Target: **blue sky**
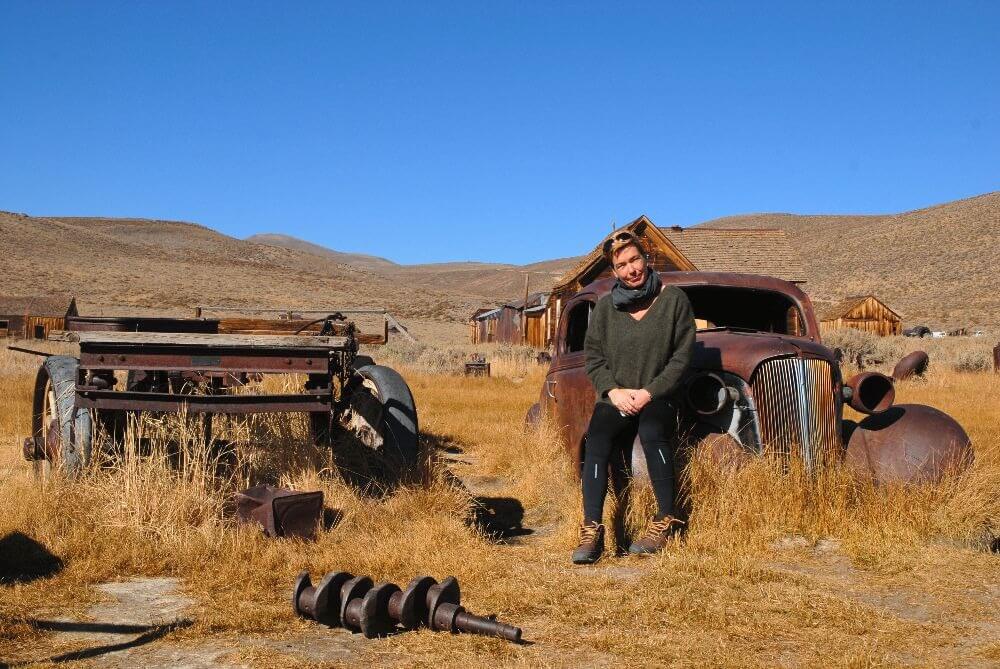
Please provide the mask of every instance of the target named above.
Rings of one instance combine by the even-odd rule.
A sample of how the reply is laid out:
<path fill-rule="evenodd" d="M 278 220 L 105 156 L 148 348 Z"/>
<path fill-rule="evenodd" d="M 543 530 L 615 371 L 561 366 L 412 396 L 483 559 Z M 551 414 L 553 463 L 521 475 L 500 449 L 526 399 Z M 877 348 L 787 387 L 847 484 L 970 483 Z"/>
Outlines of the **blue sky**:
<path fill-rule="evenodd" d="M 342 250 L 373 253 L 406 263 L 470 259 L 521 263 L 585 252 L 611 227 L 645 212 L 661 225 L 688 225 L 722 215 L 763 211 L 811 213 L 879 213 L 911 209 L 1000 189 L 1000 3 L 504 3 L 425 3 L 0 2 L 0 208 L 40 215 L 130 216 L 195 221 L 234 236 L 278 231 Z"/>

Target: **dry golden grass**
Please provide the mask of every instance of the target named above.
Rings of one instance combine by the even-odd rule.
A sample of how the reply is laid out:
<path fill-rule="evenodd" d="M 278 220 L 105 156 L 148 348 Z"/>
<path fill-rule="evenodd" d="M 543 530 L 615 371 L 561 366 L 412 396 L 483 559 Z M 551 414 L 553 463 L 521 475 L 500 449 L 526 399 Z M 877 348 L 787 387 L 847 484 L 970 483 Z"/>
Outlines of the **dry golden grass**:
<path fill-rule="evenodd" d="M 238 443 L 240 466 L 231 478 L 209 476 L 215 466 L 197 450 L 198 426 L 175 419 L 142 425 L 148 437 L 186 442 L 189 456 L 180 469 L 168 469 L 161 458 L 131 456 L 70 482 L 54 478 L 42 488 L 31 478 L 14 445 L 28 429 L 31 366 L 0 353 L 0 440 L 0 538 L 15 530 L 33 538 L 64 561 L 64 570 L 47 579 L 0 588 L 0 659 L 44 658 L 49 639 L 28 623 L 33 618 L 84 614 L 100 582 L 138 575 L 176 575 L 196 602 L 192 625 L 156 643 L 195 644 L 208 639 L 308 634 L 314 624 L 294 618 L 286 599 L 297 571 L 343 569 L 401 583 L 420 573 L 459 576 L 466 606 L 523 626 L 533 645 L 517 646 L 490 639 L 418 632 L 363 643 L 364 661 L 405 666 L 845 666 L 988 666 L 997 659 L 1000 558 L 983 547 L 1000 529 L 1000 376 L 933 370 L 926 380 L 899 384 L 898 399 L 940 406 L 960 420 L 977 444 L 974 469 L 936 486 L 876 489 L 859 484 L 833 464 L 816 477 L 784 473 L 764 460 L 735 471 L 719 471 L 696 457 L 688 480 L 694 508 L 688 537 L 655 559 L 607 557 L 595 567 L 574 567 L 568 563 L 580 510 L 572 471 L 550 431 L 524 432 L 521 419 L 541 388 L 542 368 L 501 362 L 502 376 L 479 380 L 400 367 L 416 395 L 425 446 L 439 454 L 423 483 L 382 499 L 362 496 L 327 468 L 328 459 L 309 445 L 303 419 L 264 417 L 225 429 Z M 265 539 L 256 531 L 231 523 L 231 493 L 252 478 L 323 491 L 342 518 L 313 543 Z M 523 509 L 522 525 L 534 533 L 499 543 L 469 518 L 488 516 L 499 500 Z M 300 666 L 295 654 L 244 648 L 233 657 L 252 666 Z M 630 514 L 637 523 L 650 502 L 639 490 Z"/>

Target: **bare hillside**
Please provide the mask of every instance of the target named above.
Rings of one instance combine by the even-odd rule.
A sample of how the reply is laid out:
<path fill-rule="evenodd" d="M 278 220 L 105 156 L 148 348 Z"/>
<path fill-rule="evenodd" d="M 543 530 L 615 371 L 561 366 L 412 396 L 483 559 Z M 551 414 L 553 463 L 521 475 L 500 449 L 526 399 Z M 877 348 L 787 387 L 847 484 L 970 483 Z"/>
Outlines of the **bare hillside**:
<path fill-rule="evenodd" d="M 195 305 L 228 305 L 250 307 L 307 308 L 379 306 L 389 308 L 417 333 L 452 340 L 465 337 L 465 320 L 480 301 L 460 294 L 437 291 L 401 284 L 366 269 L 337 263 L 332 259 L 301 251 L 235 239 L 196 224 L 138 219 L 42 218 L 0 212 L 0 251 L 5 259 L 4 281 L 0 296 L 76 295 L 84 307 L 110 312 L 114 307 L 186 314 Z"/>
<path fill-rule="evenodd" d="M 851 295 L 875 293 L 903 316 L 905 324 L 924 323 L 933 326 L 1000 325 L 1000 294 L 996 289 L 995 267 L 1000 266 L 1000 191 L 900 214 L 874 216 L 769 214 L 732 216 L 709 221 L 699 225 L 723 228 L 784 228 L 805 262 L 808 281 L 805 288 L 815 300 L 830 301 Z"/>
<path fill-rule="evenodd" d="M 268 233 L 249 236 L 248 241 L 306 252 L 333 259 L 337 262 L 370 270 L 388 279 L 429 290 L 469 295 L 486 302 L 497 302 L 514 299 L 523 294 L 526 274 L 531 292 L 547 290 L 568 269 L 578 262 L 579 258 L 560 258 L 521 266 L 509 264 L 472 261 L 403 265 L 375 256 L 340 252 L 287 235 Z"/>
<path fill-rule="evenodd" d="M 383 270 L 399 266 L 392 261 L 373 255 L 341 252 L 288 235 L 273 233 L 264 233 L 250 236 L 245 241 L 253 243 L 287 248 L 325 257 L 333 260 L 338 263 L 374 270 Z"/>

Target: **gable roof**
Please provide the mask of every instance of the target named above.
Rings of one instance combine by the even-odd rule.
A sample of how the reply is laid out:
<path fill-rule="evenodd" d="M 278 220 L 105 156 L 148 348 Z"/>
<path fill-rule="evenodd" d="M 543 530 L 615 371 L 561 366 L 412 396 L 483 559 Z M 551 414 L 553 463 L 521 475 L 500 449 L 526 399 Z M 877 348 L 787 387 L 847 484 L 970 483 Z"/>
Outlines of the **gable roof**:
<path fill-rule="evenodd" d="M 678 226 L 663 228 L 656 227 L 644 214 L 620 229 L 643 234 L 649 241 L 657 245 L 681 271 L 697 271 L 732 272 L 772 276 L 796 283 L 806 282 L 804 266 L 798 254 L 792 247 L 784 229 L 748 229 L 682 228 Z M 599 243 L 595 248 L 556 282 L 552 290 L 556 293 L 605 260 Z"/>
<path fill-rule="evenodd" d="M 902 318 L 898 314 L 873 295 L 868 295 L 847 297 L 837 302 L 822 309 L 818 316 L 818 320 L 823 321 L 835 320 L 845 316 L 851 311 L 862 304 L 870 298 L 898 318 Z"/>
<path fill-rule="evenodd" d="M 549 292 L 536 292 L 528 295 L 527 300 L 527 308 L 537 307 L 545 304 L 548 298 Z M 525 301 L 522 297 L 522 299 L 507 302 L 502 305 L 504 307 L 508 307 L 520 310 L 525 308 Z"/>
<path fill-rule="evenodd" d="M 798 254 L 792 247 L 784 229 L 743 229 L 685 228 L 676 226 L 659 229 L 700 271 L 733 272 L 767 275 L 798 283 L 806 282 L 804 266 Z"/>
<path fill-rule="evenodd" d="M 476 320 L 482 315 L 497 310 L 497 307 L 481 307 L 474 312 L 470 318 L 470 320 Z"/>
<path fill-rule="evenodd" d="M 613 232 L 627 231 L 643 235 L 659 247 L 680 270 L 692 271 L 698 269 L 663 233 L 661 229 L 655 226 L 647 216 L 643 215 L 627 225 Z M 603 240 L 578 263 L 557 280 L 553 287 L 553 292 L 557 292 L 572 283 L 578 278 L 599 263 L 604 262 L 602 249 Z"/>

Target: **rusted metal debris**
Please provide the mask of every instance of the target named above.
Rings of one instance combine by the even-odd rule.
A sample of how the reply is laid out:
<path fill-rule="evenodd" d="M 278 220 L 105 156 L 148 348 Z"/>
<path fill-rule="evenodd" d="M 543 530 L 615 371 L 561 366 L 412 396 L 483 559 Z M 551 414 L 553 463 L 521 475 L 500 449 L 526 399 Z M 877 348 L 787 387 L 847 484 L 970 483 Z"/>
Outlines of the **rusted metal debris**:
<path fill-rule="evenodd" d="M 898 404 L 884 411 L 866 417 L 856 425 L 845 420 L 849 425 L 845 463 L 856 471 L 872 477 L 877 483 L 896 482 L 925 482 L 938 480 L 946 473 L 959 471 L 971 463 L 973 456 L 970 439 L 959 423 L 946 414 L 932 407 L 913 404 Z"/>
<path fill-rule="evenodd" d="M 894 368 L 892 374 L 893 380 L 898 382 L 909 378 L 913 376 L 921 376 L 926 372 L 929 362 L 929 358 L 927 353 L 921 350 L 917 350 L 901 358 Z"/>
<path fill-rule="evenodd" d="M 308 572 L 304 571 L 297 578 L 293 589 L 292 602 L 295 613 L 332 627 L 342 627 L 371 638 L 392 634 L 398 628 L 413 630 L 423 626 L 436 631 L 460 632 L 499 637 L 514 642 L 521 642 L 522 629 L 489 618 L 470 613 L 460 604 L 461 592 L 457 579 L 449 576 L 439 583 L 431 576 L 417 576 L 403 589 L 394 584 L 385 582 L 375 583 L 368 576 L 358 576 L 345 572 L 330 572 L 314 587 Z"/>
<path fill-rule="evenodd" d="M 993 349 L 994 373 L 1000 373 L 1000 343 L 998 343 Z"/>
<path fill-rule="evenodd" d="M 473 354 L 470 359 L 470 360 L 465 363 L 465 375 L 470 376 L 490 376 L 490 363 L 486 361 L 485 356 L 478 354 Z"/>
<path fill-rule="evenodd" d="M 886 410 L 894 404 L 895 392 L 892 379 L 882 374 L 875 372 L 862 372 L 851 377 L 844 385 L 850 391 L 845 394 L 845 398 L 851 407 L 862 413 L 869 414 L 875 414 Z"/>
<path fill-rule="evenodd" d="M 267 485 L 258 485 L 236 494 L 237 519 L 245 523 L 256 523 L 262 526 L 266 535 L 273 537 L 292 536 L 307 539 L 314 539 L 323 511 L 323 495 L 322 491 L 310 492 L 302 492 L 278 488 Z"/>

